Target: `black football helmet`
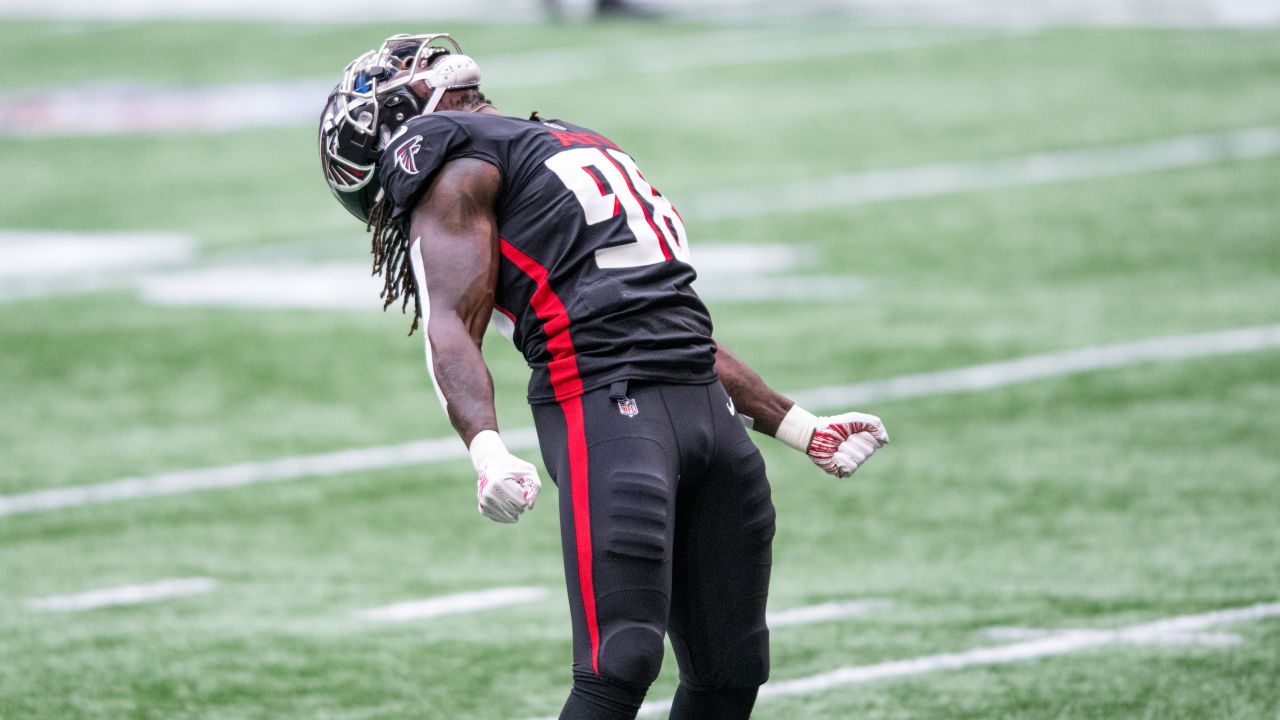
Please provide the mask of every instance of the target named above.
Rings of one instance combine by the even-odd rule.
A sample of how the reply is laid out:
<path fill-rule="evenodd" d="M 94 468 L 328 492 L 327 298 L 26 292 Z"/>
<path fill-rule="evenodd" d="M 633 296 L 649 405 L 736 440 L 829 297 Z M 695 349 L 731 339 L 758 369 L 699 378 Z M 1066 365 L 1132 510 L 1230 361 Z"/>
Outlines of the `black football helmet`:
<path fill-rule="evenodd" d="M 381 191 L 375 179 L 378 160 L 382 151 L 407 119 L 434 111 L 447 90 L 479 87 L 480 71 L 474 60 L 462 54 L 459 44 L 447 33 L 420 35 L 399 34 L 388 38 L 376 49 L 363 54 L 346 66 L 341 80 L 330 94 L 320 119 L 318 144 L 325 177 L 334 195 L 351 214 L 366 223 Z M 433 93 L 425 103 L 409 86 L 417 80 L 424 80 Z"/>

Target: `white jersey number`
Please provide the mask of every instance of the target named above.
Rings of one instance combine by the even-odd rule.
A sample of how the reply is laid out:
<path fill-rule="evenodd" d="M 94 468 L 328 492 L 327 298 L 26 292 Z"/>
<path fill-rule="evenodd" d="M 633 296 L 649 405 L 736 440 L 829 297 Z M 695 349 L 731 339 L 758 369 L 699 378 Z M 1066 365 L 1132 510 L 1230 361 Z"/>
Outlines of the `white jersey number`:
<path fill-rule="evenodd" d="M 599 268 L 618 268 L 648 265 L 675 259 L 689 264 L 690 257 L 684 224 L 670 202 L 645 181 L 633 159 L 619 150 L 590 147 L 565 150 L 546 160 L 545 165 L 556 174 L 573 193 L 582 207 L 588 224 L 595 224 L 616 217 L 620 211 L 625 212 L 626 222 L 636 241 L 599 250 L 594 254 Z"/>

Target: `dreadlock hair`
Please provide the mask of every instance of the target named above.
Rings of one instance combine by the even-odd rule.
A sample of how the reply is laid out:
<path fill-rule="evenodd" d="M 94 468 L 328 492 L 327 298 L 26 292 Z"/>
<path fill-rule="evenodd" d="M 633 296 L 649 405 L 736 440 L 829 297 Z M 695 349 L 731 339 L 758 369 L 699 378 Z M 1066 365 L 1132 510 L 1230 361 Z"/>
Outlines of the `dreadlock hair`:
<path fill-rule="evenodd" d="M 396 301 L 400 299 L 402 313 L 406 312 L 410 301 L 414 304 L 415 312 L 409 333 L 410 337 L 417 328 L 421 317 L 421 305 L 409 250 L 408 238 L 401 223 L 397 223 L 393 217 L 393 210 L 386 195 L 382 192 L 371 209 L 366 230 L 372 231 L 371 250 L 373 257 L 372 275 L 382 275 L 384 284 L 379 296 L 384 302 L 384 311 Z M 478 107 L 490 102 L 479 89 L 469 88 L 459 90 L 448 106 L 467 109 Z"/>
<path fill-rule="evenodd" d="M 412 325 L 408 334 L 412 335 L 418 326 L 421 315 L 421 306 L 418 300 L 418 289 L 413 273 L 408 240 L 403 228 L 392 216 L 392 206 L 384 192 L 371 208 L 366 230 L 372 231 L 371 252 L 373 256 L 372 275 L 381 275 L 385 282 L 379 296 L 384 302 L 384 311 L 396 301 L 400 299 L 402 313 L 406 312 L 408 304 L 413 301 L 415 309 Z"/>

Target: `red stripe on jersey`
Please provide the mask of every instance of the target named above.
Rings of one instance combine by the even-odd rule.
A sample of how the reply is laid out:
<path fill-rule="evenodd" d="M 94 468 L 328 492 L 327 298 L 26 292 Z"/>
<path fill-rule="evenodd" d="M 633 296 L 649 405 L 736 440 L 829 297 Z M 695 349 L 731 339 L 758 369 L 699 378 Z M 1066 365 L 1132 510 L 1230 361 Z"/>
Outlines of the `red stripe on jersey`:
<path fill-rule="evenodd" d="M 535 289 L 530 302 L 538 318 L 543 321 L 548 351 L 552 356 L 548 369 L 556 400 L 560 401 L 583 394 L 583 387 L 576 360 L 576 354 L 569 331 L 570 322 L 566 308 L 558 296 L 550 288 L 547 269 L 512 245 L 506 239 L 500 239 L 501 250 L 504 256 L 535 282 Z"/>
<path fill-rule="evenodd" d="M 636 198 L 642 210 L 645 219 L 659 240 L 659 246 L 663 253 L 666 260 L 671 260 L 673 256 L 667 242 L 666 237 L 653 220 L 651 211 L 634 186 L 626 170 L 620 163 L 607 152 L 602 153 L 617 169 L 624 179 L 632 196 Z"/>
<path fill-rule="evenodd" d="M 500 239 L 501 250 L 504 256 L 536 283 L 530 303 L 538 318 L 543 321 L 549 351 L 554 359 L 549 364 L 553 389 L 565 415 L 566 422 L 571 494 L 579 583 L 591 648 L 592 669 L 598 674 L 599 634 L 595 601 L 588 478 L 589 471 L 584 419 L 581 397 L 582 385 L 576 362 L 576 353 L 569 332 L 569 318 L 564 304 L 549 286 L 548 270 L 504 239 Z"/>
<path fill-rule="evenodd" d="M 513 312 L 495 303 L 494 308 L 509 319 L 514 323 L 518 322 Z"/>

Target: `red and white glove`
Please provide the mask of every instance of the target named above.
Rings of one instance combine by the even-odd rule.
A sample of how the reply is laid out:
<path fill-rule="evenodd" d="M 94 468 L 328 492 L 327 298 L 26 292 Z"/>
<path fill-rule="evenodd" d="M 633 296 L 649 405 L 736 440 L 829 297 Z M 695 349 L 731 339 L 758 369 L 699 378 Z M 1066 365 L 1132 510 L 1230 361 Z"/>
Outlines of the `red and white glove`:
<path fill-rule="evenodd" d="M 541 484 L 535 467 L 510 453 L 496 431 L 486 430 L 477 434 L 470 443 L 469 450 L 478 477 L 477 496 L 479 511 L 492 520 L 503 523 L 515 523 L 525 510 L 533 508 L 541 488 Z"/>
<path fill-rule="evenodd" d="M 786 444 L 807 454 L 814 463 L 828 473 L 842 478 L 851 475 L 877 450 L 890 441 L 882 422 L 878 417 L 864 413 L 850 412 L 834 416 L 816 416 L 794 405 L 781 422 L 775 437 Z"/>

